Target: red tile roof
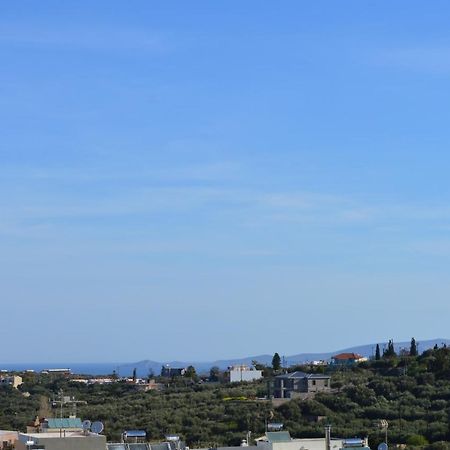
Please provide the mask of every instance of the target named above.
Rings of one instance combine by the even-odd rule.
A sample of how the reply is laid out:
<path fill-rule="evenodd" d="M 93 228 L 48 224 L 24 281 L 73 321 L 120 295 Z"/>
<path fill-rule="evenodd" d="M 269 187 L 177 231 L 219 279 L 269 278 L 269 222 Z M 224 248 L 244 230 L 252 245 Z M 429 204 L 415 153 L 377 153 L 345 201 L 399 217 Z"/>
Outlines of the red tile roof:
<path fill-rule="evenodd" d="M 340 360 L 348 360 L 352 359 L 357 360 L 363 358 L 361 355 L 354 353 L 342 353 L 332 357 L 333 359 Z"/>

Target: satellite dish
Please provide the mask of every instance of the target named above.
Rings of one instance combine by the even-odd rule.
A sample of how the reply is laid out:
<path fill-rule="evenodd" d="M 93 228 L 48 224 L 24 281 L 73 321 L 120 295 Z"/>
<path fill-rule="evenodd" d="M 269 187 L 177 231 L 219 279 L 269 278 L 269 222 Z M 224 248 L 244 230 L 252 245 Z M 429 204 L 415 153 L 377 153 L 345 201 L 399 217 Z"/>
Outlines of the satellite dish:
<path fill-rule="evenodd" d="M 89 431 L 89 430 L 91 427 L 91 421 L 89 420 L 84 420 L 82 423 L 82 429 L 85 431 Z"/>
<path fill-rule="evenodd" d="M 383 442 L 384 443 L 380 443 L 377 448 L 377 450 L 388 450 L 388 446 L 387 444 Z"/>
<path fill-rule="evenodd" d="M 94 422 L 93 422 L 91 426 L 91 431 L 94 433 L 99 434 L 104 430 L 104 426 L 102 422 L 98 421 Z"/>

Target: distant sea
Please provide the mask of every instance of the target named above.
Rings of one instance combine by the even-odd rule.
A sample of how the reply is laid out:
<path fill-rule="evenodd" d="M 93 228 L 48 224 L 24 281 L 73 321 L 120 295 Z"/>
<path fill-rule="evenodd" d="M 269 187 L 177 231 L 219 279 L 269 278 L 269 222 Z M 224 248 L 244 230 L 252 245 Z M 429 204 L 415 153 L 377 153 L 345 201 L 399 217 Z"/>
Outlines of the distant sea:
<path fill-rule="evenodd" d="M 90 375 L 106 375 L 111 374 L 114 370 L 118 371 L 119 366 L 123 365 L 123 363 L 46 363 L 4 363 L 0 362 L 0 370 L 17 371 L 33 370 L 39 372 L 46 369 L 65 368 L 71 368 L 72 373 Z M 131 375 L 128 373 L 120 373 L 120 375 L 125 376 Z"/>

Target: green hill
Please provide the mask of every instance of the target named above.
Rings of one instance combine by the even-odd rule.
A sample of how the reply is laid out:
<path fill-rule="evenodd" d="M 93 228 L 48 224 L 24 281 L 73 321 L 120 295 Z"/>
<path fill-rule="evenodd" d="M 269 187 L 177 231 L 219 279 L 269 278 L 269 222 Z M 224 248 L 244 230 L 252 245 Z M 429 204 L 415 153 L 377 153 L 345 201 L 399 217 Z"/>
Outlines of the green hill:
<path fill-rule="evenodd" d="M 238 385 L 200 384 L 184 379 L 174 382 L 163 392 L 138 392 L 133 385 L 122 382 L 106 385 L 85 385 L 64 379 L 52 380 L 43 376 L 31 376 L 17 391 L 5 386 L 0 388 L 0 429 L 23 429 L 37 415 L 48 415 L 48 401 L 62 389 L 65 395 L 75 396 L 79 400 L 85 400 L 87 404 L 78 407 L 77 413 L 82 419 L 103 420 L 108 440 L 118 440 L 124 429 L 138 428 L 147 430 L 150 440 L 159 441 L 168 433 L 178 433 L 192 447 L 223 445 L 238 445 L 248 429 L 255 438 L 264 432 L 264 423 L 273 410 L 273 420 L 283 422 L 293 437 L 308 437 L 323 436 L 324 423 L 331 423 L 333 435 L 345 437 L 368 435 L 372 449 L 383 440 L 383 433 L 378 426 L 382 419 L 389 422 L 388 440 L 390 444 L 406 444 L 411 447 L 447 448 L 443 441 L 450 441 L 450 348 L 443 347 L 430 350 L 417 357 L 392 357 L 363 363 L 356 367 L 331 372 L 333 393 L 319 394 L 311 401 L 292 400 L 274 410 L 270 401 L 260 400 L 266 393 L 267 379 L 258 382 Z M 31 396 L 25 397 L 23 392 L 29 392 Z"/>

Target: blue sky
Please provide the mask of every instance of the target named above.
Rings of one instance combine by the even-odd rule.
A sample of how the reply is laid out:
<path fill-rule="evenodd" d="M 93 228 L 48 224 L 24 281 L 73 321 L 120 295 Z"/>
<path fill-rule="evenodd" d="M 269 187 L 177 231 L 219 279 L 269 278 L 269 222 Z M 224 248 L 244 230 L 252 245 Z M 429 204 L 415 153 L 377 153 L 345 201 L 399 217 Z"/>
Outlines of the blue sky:
<path fill-rule="evenodd" d="M 307 351 L 329 351 L 352 345 L 395 339 L 449 337 L 450 189 L 449 175 L 450 34 L 448 2 L 285 2 L 235 1 L 219 2 L 79 1 L 3 2 L 0 6 L 0 257 L 2 312 L 1 340 L 15 344 L 1 346 L 0 359 L 5 362 L 118 361 L 180 359 L 204 360 L 279 352 L 286 355 Z"/>

